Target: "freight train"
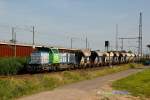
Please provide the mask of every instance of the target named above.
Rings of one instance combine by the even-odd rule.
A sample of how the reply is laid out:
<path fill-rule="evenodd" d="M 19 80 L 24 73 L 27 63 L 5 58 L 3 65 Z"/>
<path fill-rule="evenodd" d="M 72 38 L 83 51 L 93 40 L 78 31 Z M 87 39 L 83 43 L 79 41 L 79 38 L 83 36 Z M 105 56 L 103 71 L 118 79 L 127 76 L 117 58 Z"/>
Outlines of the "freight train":
<path fill-rule="evenodd" d="M 137 56 L 133 53 L 129 53 L 124 51 L 115 51 L 103 52 L 98 50 L 92 51 L 89 49 L 80 50 L 76 49 L 66 49 L 64 48 L 60 49 L 52 47 L 48 48 L 49 47 L 38 47 L 40 48 L 36 48 L 36 50 L 31 53 L 30 61 L 28 66 L 27 67 L 28 71 L 54 71 L 64 69 L 72 69 L 83 68 L 96 67 L 112 65 L 127 63 L 138 61 L 138 60 Z"/>

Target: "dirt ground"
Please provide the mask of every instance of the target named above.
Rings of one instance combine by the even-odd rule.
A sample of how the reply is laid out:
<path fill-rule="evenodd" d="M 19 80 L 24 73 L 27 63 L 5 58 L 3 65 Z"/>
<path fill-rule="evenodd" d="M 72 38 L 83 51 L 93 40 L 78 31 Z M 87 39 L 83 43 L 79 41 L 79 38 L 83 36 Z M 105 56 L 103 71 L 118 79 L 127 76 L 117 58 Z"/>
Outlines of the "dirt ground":
<path fill-rule="evenodd" d="M 20 98 L 17 100 L 141 100 L 141 98 L 139 97 L 134 97 L 129 94 L 127 93 L 129 92 L 118 91 L 112 90 L 111 85 L 112 81 L 114 81 L 116 80 L 127 76 L 138 72 L 144 70 L 142 69 L 130 69 L 125 71 L 124 71 L 105 76 L 90 80 L 83 81 L 81 82 L 75 83 L 58 88 L 54 90 L 50 91 L 43 92 L 29 96 Z M 146 99 L 149 100 L 150 100 L 150 99 Z"/>

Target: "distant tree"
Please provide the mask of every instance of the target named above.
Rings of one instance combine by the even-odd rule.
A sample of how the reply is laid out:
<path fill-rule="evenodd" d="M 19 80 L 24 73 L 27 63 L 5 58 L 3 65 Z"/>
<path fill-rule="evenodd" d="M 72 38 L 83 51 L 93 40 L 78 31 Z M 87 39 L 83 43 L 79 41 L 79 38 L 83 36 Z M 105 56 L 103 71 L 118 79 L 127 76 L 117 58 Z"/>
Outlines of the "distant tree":
<path fill-rule="evenodd" d="M 133 53 L 130 49 L 128 52 L 129 53 Z"/>
<path fill-rule="evenodd" d="M 17 41 L 10 39 L 12 40 L 8 40 L 12 43 L 17 42 Z"/>

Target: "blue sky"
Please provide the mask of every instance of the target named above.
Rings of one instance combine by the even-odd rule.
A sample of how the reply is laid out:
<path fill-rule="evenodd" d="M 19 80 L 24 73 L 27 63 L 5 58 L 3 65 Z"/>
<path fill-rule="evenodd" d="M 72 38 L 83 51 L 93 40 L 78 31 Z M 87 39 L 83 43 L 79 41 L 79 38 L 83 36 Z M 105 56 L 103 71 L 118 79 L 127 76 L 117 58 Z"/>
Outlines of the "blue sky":
<path fill-rule="evenodd" d="M 29 30 L 30 30 L 30 26 L 35 25 L 36 29 L 36 43 L 39 43 L 70 47 L 70 37 L 82 38 L 82 40 L 76 38 L 73 43 L 73 47 L 78 48 L 84 48 L 85 46 L 84 40 L 86 36 L 87 36 L 90 43 L 90 47 L 94 49 L 104 49 L 104 40 L 110 40 L 113 49 L 115 46 L 115 25 L 118 24 L 119 26 L 119 37 L 135 37 L 138 33 L 138 25 L 139 11 L 143 12 L 143 28 L 144 40 L 143 42 L 144 46 L 149 43 L 149 39 L 150 35 L 149 33 L 150 19 L 149 21 L 150 15 L 149 7 L 150 1 L 148 0 L 0 0 L 0 40 L 7 40 L 11 39 L 11 31 L 10 27 L 15 26 L 19 27 L 18 30 L 16 27 L 17 39 L 18 41 L 23 42 L 32 43 L 32 34 Z M 137 44 L 135 39 L 134 41 L 125 41 L 125 48 Z M 29 29 L 25 31 L 20 29 L 19 28 L 26 28 Z"/>

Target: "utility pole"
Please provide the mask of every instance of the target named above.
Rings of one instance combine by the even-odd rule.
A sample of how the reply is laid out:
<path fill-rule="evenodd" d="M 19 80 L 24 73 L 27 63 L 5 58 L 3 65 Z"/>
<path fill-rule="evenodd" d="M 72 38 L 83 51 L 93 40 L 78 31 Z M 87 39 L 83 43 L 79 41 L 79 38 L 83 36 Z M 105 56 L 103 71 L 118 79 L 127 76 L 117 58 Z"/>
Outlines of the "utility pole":
<path fill-rule="evenodd" d="M 33 48 L 35 48 L 35 27 L 33 25 L 33 31 L 32 29 L 33 35 Z"/>
<path fill-rule="evenodd" d="M 90 50 L 90 43 L 88 41 L 88 47 Z"/>
<path fill-rule="evenodd" d="M 14 57 L 16 57 L 16 36 L 15 29 L 16 28 L 12 27 L 12 42 L 14 45 Z"/>
<path fill-rule="evenodd" d="M 72 48 L 73 39 L 72 37 L 70 43 L 71 41 L 71 50 Z"/>
<path fill-rule="evenodd" d="M 118 51 L 118 24 L 116 24 L 116 51 Z"/>
<path fill-rule="evenodd" d="M 140 11 L 139 24 L 139 38 L 138 43 L 139 41 L 138 52 L 138 56 L 142 56 L 142 13 Z"/>
<path fill-rule="evenodd" d="M 121 50 L 123 51 L 124 40 L 125 39 L 121 38 L 121 42 L 122 46 L 121 44 Z"/>
<path fill-rule="evenodd" d="M 73 47 L 73 42 L 77 40 L 75 39 L 80 39 L 77 37 L 71 37 L 70 40 L 70 45 L 72 49 Z"/>
<path fill-rule="evenodd" d="M 86 36 L 86 50 L 88 46 L 88 41 Z"/>
<path fill-rule="evenodd" d="M 15 41 L 14 39 L 15 49 L 15 58 L 16 56 L 16 32 L 14 32 L 14 37 Z"/>
<path fill-rule="evenodd" d="M 14 27 L 12 27 L 12 41 L 10 42 L 14 43 Z"/>
<path fill-rule="evenodd" d="M 118 38 L 121 39 L 121 44 L 122 42 L 121 49 L 122 51 L 124 47 L 124 40 L 126 40 L 137 39 L 137 37 L 133 38 Z"/>

